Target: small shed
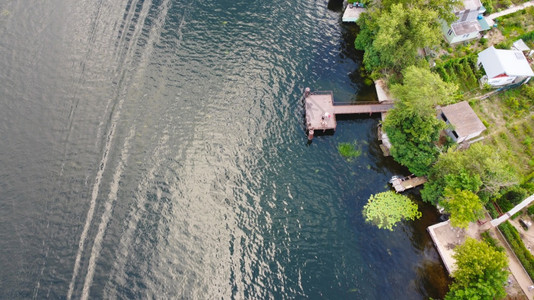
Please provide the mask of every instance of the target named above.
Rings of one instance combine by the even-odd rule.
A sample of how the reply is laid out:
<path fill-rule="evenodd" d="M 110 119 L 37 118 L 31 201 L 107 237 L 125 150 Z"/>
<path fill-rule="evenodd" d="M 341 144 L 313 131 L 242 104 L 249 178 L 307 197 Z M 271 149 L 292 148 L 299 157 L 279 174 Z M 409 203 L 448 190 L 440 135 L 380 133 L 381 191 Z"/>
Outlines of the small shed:
<path fill-rule="evenodd" d="M 530 49 L 522 39 L 516 40 L 518 41 L 513 42 L 512 49 L 514 50 L 518 50 L 523 52 L 526 51 L 530 51 Z"/>
<path fill-rule="evenodd" d="M 478 53 L 478 60 L 477 65 L 483 67 L 486 73 L 486 75 L 482 79 L 492 86 L 498 87 L 512 84 L 527 83 L 534 74 L 531 67 L 524 54 L 518 50 L 511 50 L 497 49 L 492 46 Z"/>
<path fill-rule="evenodd" d="M 456 142 L 459 143 L 472 139 L 480 135 L 480 134 L 487 129 L 470 106 L 466 100 L 458 103 L 450 105 L 440 108 L 438 116 L 440 118 L 448 124 L 449 124 L 454 128 L 446 129 L 447 134 Z"/>

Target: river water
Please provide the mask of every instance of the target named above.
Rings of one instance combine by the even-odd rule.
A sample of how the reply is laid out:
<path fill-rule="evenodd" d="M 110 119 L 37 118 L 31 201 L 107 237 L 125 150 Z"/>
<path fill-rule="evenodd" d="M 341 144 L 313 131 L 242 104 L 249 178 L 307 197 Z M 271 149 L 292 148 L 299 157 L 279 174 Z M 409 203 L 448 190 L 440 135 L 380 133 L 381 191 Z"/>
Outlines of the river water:
<path fill-rule="evenodd" d="M 300 97 L 304 87 L 333 91 L 338 102 L 374 100 L 374 90 L 365 85 L 358 71 L 361 55 L 352 48 L 356 27 L 341 25 L 341 11 L 328 9 L 326 1 L 132 0 L 64 0 L 32 1 L 8 0 L 0 4 L 0 299 L 47 298 L 280 299 L 286 298 L 365 299 L 419 299 L 444 296 L 449 279 L 424 228 L 438 220 L 435 210 L 422 204 L 423 219 L 402 224 L 393 232 L 380 230 L 362 220 L 361 210 L 370 194 L 387 190 L 387 179 L 403 170 L 389 158 L 382 158 L 376 139 L 377 115 L 340 120 L 336 135 L 319 137 L 308 145 L 303 127 L 303 109 Z M 335 150 L 339 142 L 356 142 L 364 154 L 352 162 L 347 162 Z"/>

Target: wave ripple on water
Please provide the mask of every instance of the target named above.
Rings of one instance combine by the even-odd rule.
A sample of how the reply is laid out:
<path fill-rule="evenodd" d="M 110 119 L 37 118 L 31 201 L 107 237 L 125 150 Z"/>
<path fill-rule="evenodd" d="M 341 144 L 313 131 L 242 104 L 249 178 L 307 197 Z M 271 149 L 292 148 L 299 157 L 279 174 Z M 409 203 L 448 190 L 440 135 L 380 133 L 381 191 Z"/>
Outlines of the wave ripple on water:
<path fill-rule="evenodd" d="M 436 219 L 428 207 L 425 220 L 404 224 L 394 233 L 380 231 L 362 221 L 361 208 L 370 194 L 385 190 L 388 177 L 401 171 L 391 160 L 382 158 L 376 143 L 376 118 L 361 117 L 341 121 L 335 136 L 319 137 L 309 146 L 303 131 L 301 93 L 304 86 L 334 90 L 338 102 L 374 99 L 374 91 L 365 85 L 358 72 L 360 56 L 351 47 L 355 28 L 340 25 L 340 12 L 330 11 L 322 1 L 196 1 L 142 0 L 69 2 L 57 0 L 26 5 L 15 1 L 0 6 L 0 81 L 0 131 L 3 141 L 0 145 L 0 241 L 0 269 L 0 294 L 5 298 L 149 298 L 292 298 L 297 297 L 409 299 L 443 296 L 447 278 L 424 228 Z M 356 140 L 365 153 L 354 163 L 348 163 L 337 154 L 336 143 Z"/>

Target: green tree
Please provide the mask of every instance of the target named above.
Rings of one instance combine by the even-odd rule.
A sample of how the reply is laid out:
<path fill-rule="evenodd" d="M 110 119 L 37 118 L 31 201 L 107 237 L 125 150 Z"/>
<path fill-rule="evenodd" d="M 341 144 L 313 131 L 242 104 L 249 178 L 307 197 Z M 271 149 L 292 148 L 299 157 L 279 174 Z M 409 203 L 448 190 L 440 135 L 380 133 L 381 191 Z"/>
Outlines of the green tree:
<path fill-rule="evenodd" d="M 376 18 L 379 13 L 379 10 L 370 8 L 367 13 L 363 13 L 357 21 L 360 28 L 360 31 L 357 36 L 354 43 L 356 49 L 364 51 L 363 62 L 365 68 L 368 72 L 372 72 L 380 69 L 384 67 L 381 61 L 380 54 L 373 46 L 374 39 L 378 30 L 378 25 L 376 21 Z"/>
<path fill-rule="evenodd" d="M 454 13 L 454 8 L 459 7 L 463 4 L 461 0 L 396 0 L 382 0 L 380 2 L 383 8 L 388 8 L 395 4 L 401 4 L 405 7 L 418 7 L 428 9 L 437 12 L 439 18 L 445 21 L 449 24 L 457 19 Z"/>
<path fill-rule="evenodd" d="M 506 254 L 483 242 L 468 238 L 463 245 L 458 246 L 454 251 L 455 253 L 453 256 L 456 261 L 456 269 L 452 274 L 454 281 L 451 285 L 445 299 L 500 299 L 507 295 L 504 288 L 508 275 L 507 267 L 508 263 Z"/>
<path fill-rule="evenodd" d="M 440 131 L 445 128 L 445 123 L 436 118 L 435 105 L 449 103 L 457 89 L 456 85 L 444 82 L 439 76 L 426 69 L 410 66 L 404 72 L 404 83 L 400 85 L 395 85 L 390 89 L 398 100 L 393 109 L 388 112 L 384 125 L 385 130 L 392 144 L 391 154 L 397 162 L 406 166 L 416 175 L 427 175 L 431 164 L 438 158 L 439 150 L 435 145 L 439 138 Z"/>
<path fill-rule="evenodd" d="M 416 112 L 421 109 L 425 109 L 425 112 L 430 113 L 435 116 L 436 114 L 434 107 L 437 105 L 444 105 L 452 103 L 458 88 L 455 84 L 444 82 L 439 75 L 434 73 L 427 69 L 414 66 L 409 66 L 403 72 L 403 85 L 393 85 L 391 89 L 392 93 L 399 99 L 409 103 L 413 111 Z"/>
<path fill-rule="evenodd" d="M 508 162 L 506 157 L 491 145 L 485 145 L 477 143 L 472 145 L 467 149 L 463 151 L 454 151 L 450 150 L 440 155 L 436 163 L 431 167 L 427 182 L 421 192 L 422 197 L 425 202 L 437 203 L 443 199 L 443 195 L 446 188 L 468 190 L 474 193 L 481 191 L 495 193 L 502 188 L 514 185 L 518 182 L 518 178 L 512 167 Z"/>
<path fill-rule="evenodd" d="M 470 222 L 473 222 L 483 216 L 483 204 L 477 195 L 470 191 L 457 189 L 446 188 L 444 195 L 444 200 L 440 203 L 450 214 L 451 225 L 455 227 L 467 228 Z"/>
<path fill-rule="evenodd" d="M 483 184 L 482 189 L 491 193 L 494 193 L 501 189 L 501 188 L 514 185 L 518 183 L 518 178 L 516 173 L 510 163 L 508 163 L 508 158 L 494 147 L 493 146 L 477 143 L 470 146 L 470 148 L 462 152 L 463 156 L 461 160 L 465 167 L 473 173 L 471 174 L 479 174 Z"/>
<path fill-rule="evenodd" d="M 382 69 L 391 69 L 399 71 L 408 66 L 425 62 L 418 55 L 418 49 L 428 46 L 439 45 L 441 38 L 441 27 L 438 16 L 439 11 L 429 5 L 418 5 L 388 2 L 387 4 L 373 8 L 358 20 L 361 30 L 355 41 L 355 48 L 365 51 L 363 63 L 366 69 L 371 72 Z M 438 0 L 445 2 L 450 2 L 450 0 Z"/>
<path fill-rule="evenodd" d="M 371 195 L 363 209 L 363 215 L 366 221 L 374 224 L 381 229 L 387 229 L 392 231 L 394 226 L 403 219 L 412 220 L 418 219 L 422 215 L 418 210 L 418 206 L 406 196 L 389 191 L 373 195 Z"/>

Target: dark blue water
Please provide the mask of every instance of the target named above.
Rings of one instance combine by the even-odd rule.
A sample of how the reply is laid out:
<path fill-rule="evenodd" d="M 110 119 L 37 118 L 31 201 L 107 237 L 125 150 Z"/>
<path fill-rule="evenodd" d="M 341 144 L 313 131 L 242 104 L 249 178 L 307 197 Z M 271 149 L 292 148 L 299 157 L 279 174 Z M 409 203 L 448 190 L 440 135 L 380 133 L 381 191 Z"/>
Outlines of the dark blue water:
<path fill-rule="evenodd" d="M 303 128 L 302 88 L 309 86 L 315 90 L 333 90 L 338 102 L 374 100 L 374 90 L 363 82 L 359 69 L 361 55 L 351 47 L 357 28 L 340 24 L 341 11 L 329 10 L 325 1 L 87 1 L 56 0 L 27 2 L 14 0 L 0 3 L 0 277 L 0 298 L 179 298 L 194 299 L 235 298 L 420 299 L 445 295 L 447 276 L 424 228 L 438 220 L 433 208 L 421 205 L 425 217 L 417 222 L 402 223 L 394 232 L 380 230 L 364 222 L 360 212 L 370 194 L 385 191 L 390 175 L 405 171 L 391 160 L 382 157 L 376 141 L 377 115 L 342 120 L 335 135 L 318 137 L 308 145 Z M 357 141 L 363 155 L 350 164 L 337 153 L 337 143 Z"/>

